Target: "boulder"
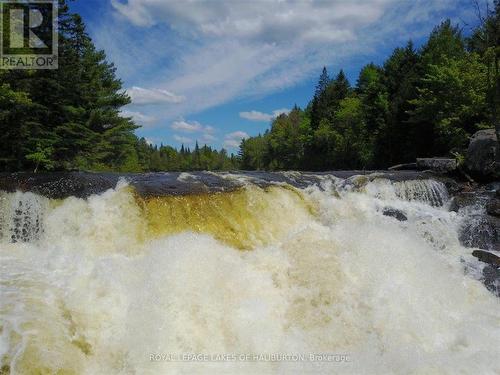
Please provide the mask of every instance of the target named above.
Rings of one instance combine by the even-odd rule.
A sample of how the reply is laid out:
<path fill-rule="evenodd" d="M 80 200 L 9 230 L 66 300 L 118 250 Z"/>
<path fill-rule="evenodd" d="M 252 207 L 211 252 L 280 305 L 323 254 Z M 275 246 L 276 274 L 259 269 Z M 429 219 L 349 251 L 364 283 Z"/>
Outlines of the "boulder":
<path fill-rule="evenodd" d="M 457 166 L 457 163 L 455 159 L 443 158 L 417 158 L 416 165 L 418 170 L 430 170 L 441 173 L 448 173 L 456 170 Z"/>
<path fill-rule="evenodd" d="M 498 144 L 495 129 L 485 129 L 475 133 L 471 139 L 467 152 L 465 164 L 466 171 L 479 181 L 488 182 L 498 180 L 500 177 L 500 173 L 498 160 L 497 149 Z"/>

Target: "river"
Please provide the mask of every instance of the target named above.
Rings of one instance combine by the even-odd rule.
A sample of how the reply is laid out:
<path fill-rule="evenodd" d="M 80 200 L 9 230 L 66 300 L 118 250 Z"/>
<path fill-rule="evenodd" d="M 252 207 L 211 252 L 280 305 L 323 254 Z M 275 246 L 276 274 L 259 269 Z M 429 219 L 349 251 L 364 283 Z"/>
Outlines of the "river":
<path fill-rule="evenodd" d="M 129 176 L 108 175 L 80 187 L 62 177 L 28 189 L 25 182 L 0 194 L 0 374 L 292 374 L 500 374 L 500 300 L 480 282 L 483 266 L 460 241 L 460 230 L 470 218 L 470 210 L 450 211 L 450 194 L 443 180 L 409 175 L 303 174 L 294 172 L 270 174 L 208 173 Z"/>

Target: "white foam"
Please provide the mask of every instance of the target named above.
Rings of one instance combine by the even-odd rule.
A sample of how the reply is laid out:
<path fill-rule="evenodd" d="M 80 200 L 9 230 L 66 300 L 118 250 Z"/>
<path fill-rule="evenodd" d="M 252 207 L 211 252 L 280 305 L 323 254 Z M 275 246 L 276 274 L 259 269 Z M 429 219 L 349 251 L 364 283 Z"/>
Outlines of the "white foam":
<path fill-rule="evenodd" d="M 479 282 L 465 274 L 461 260 L 471 252 L 458 244 L 457 233 L 460 218 L 441 207 L 433 207 L 425 202 L 403 200 L 396 194 L 371 194 L 370 186 L 361 191 L 343 191 L 340 195 L 331 181 L 326 181 L 322 189 L 309 188 L 302 194 L 316 209 L 316 216 L 298 215 L 302 222 L 290 229 L 288 236 L 276 240 L 269 246 L 241 252 L 206 235 L 187 232 L 143 242 L 138 240 L 145 224 L 131 192 L 123 186 L 87 200 L 72 198 L 44 209 L 44 236 L 37 241 L 22 243 L 0 243 L 1 338 L 0 353 L 2 365 L 9 365 L 14 374 L 36 369 L 65 370 L 83 374 L 156 373 L 287 373 L 454 374 L 491 374 L 500 372 L 500 302 Z M 184 362 L 151 361 L 149 356 L 156 354 L 204 353 L 219 354 L 324 353 L 349 354 L 350 362 Z M 401 210 L 409 217 L 406 223 L 382 215 L 381 210 L 387 205 Z M 299 209 L 292 200 L 284 200 L 290 207 L 279 207 L 291 213 Z"/>

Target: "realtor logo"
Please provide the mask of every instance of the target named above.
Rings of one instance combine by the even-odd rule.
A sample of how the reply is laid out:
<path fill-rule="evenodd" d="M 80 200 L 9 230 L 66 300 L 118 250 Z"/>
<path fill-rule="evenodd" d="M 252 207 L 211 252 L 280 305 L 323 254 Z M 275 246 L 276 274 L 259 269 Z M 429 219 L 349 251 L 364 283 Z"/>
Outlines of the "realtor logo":
<path fill-rule="evenodd" d="M 58 32 L 57 25 L 58 15 L 57 0 L 33 0 L 29 1 L 9 0 L 0 0 L 0 69 L 58 69 Z"/>

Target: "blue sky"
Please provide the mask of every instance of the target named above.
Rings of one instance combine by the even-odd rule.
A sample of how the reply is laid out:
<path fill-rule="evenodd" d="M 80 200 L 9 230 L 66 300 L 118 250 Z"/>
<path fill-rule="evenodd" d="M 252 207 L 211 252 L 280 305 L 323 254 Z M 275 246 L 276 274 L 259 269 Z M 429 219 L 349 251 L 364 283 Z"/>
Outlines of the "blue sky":
<path fill-rule="evenodd" d="M 292 108 L 294 104 L 305 107 L 310 99 L 317 79 L 324 65 L 333 76 L 343 67 L 351 83 L 355 83 L 360 67 L 369 62 L 382 63 L 395 47 L 404 45 L 411 38 L 418 48 L 435 25 L 447 17 L 462 25 L 466 33 L 476 19 L 472 0 L 335 0 L 323 1 L 291 0 L 261 1 L 121 0 L 79 0 L 70 4 L 72 9 L 81 14 L 97 47 L 106 51 L 109 60 L 115 63 L 118 75 L 132 99 L 132 104 L 123 109 L 123 115 L 132 116 L 142 127 L 136 132 L 154 144 L 193 145 L 195 140 L 235 152 L 242 137 L 256 135 L 268 128 L 273 117 Z"/>

